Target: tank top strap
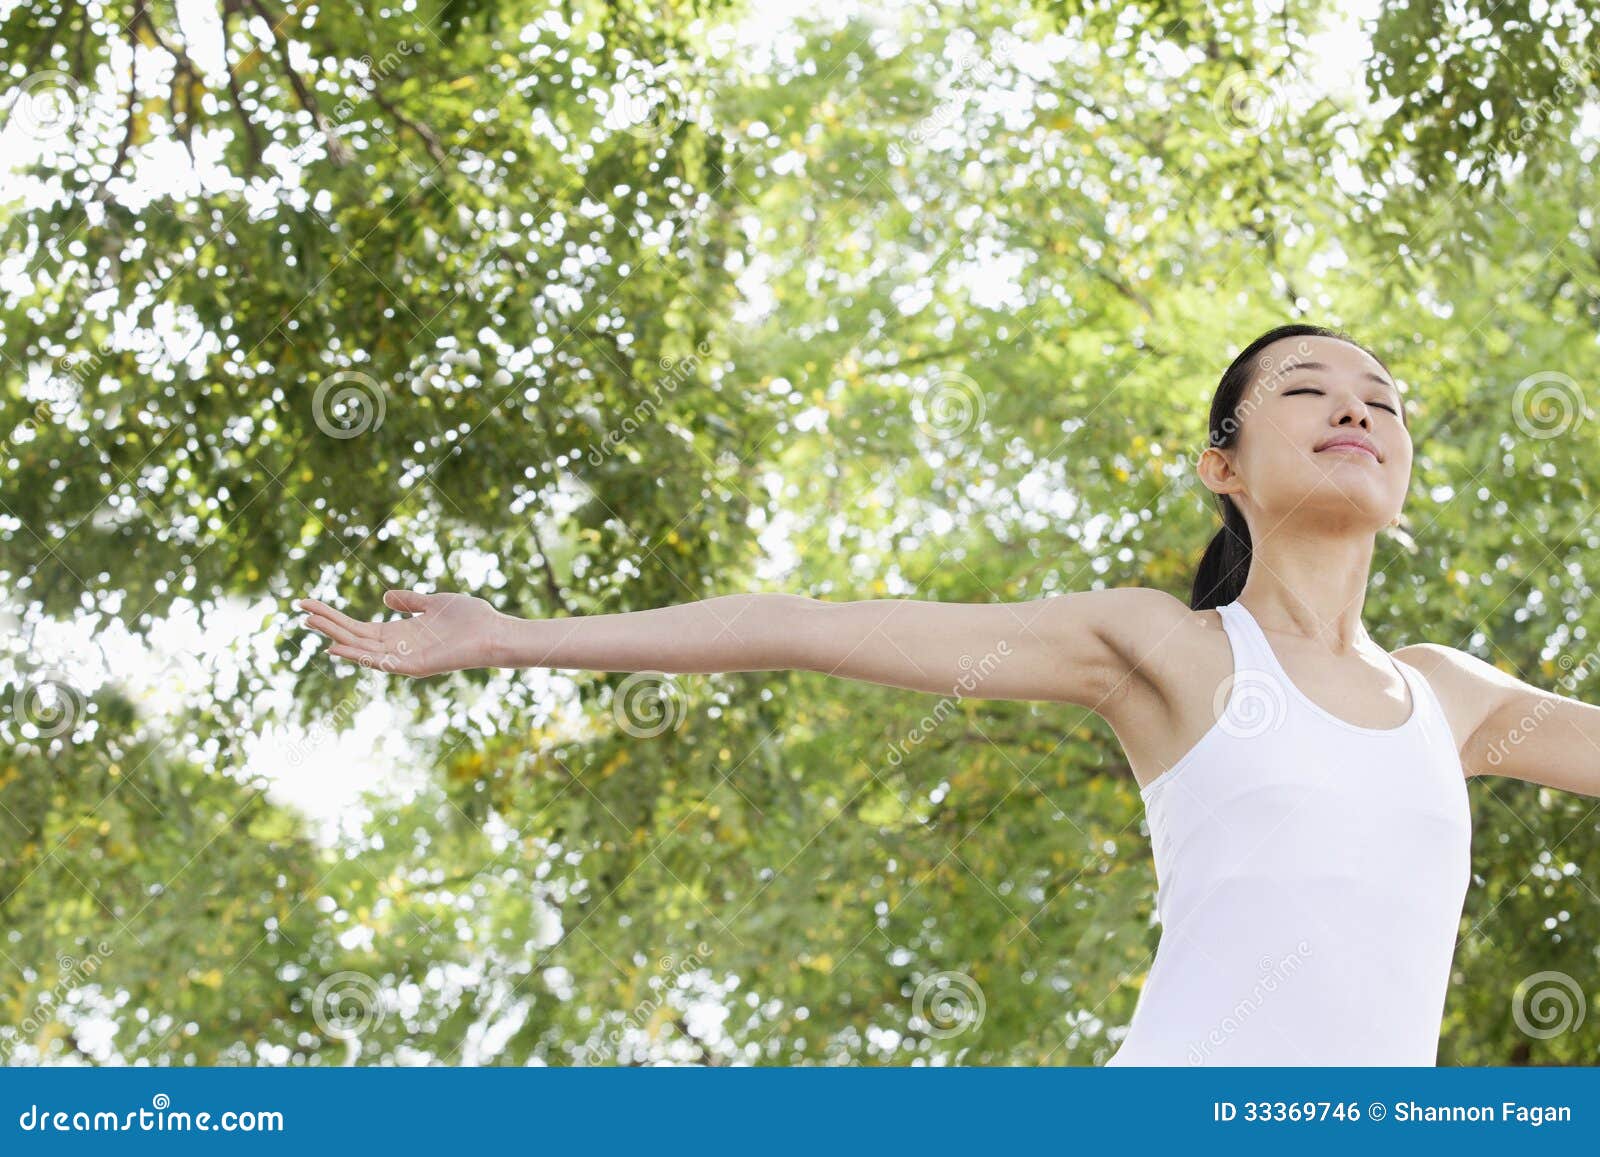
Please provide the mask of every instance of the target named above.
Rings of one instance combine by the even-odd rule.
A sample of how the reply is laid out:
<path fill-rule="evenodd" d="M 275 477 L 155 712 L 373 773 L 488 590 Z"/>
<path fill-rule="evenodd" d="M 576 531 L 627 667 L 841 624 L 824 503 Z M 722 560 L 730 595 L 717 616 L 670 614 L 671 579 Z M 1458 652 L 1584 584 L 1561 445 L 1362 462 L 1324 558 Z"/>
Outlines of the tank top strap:
<path fill-rule="evenodd" d="M 1429 729 L 1447 755 L 1447 761 L 1454 761 L 1459 765 L 1459 754 L 1454 736 L 1442 704 L 1426 676 L 1419 669 L 1391 654 L 1390 659 L 1408 684 L 1416 708 L 1414 716 L 1425 728 Z"/>
<path fill-rule="evenodd" d="M 1216 609 L 1221 617 L 1233 651 L 1233 663 L 1235 677 L 1246 671 L 1269 673 L 1277 677 L 1286 678 L 1263 633 L 1248 610 L 1236 602 L 1219 605 Z"/>

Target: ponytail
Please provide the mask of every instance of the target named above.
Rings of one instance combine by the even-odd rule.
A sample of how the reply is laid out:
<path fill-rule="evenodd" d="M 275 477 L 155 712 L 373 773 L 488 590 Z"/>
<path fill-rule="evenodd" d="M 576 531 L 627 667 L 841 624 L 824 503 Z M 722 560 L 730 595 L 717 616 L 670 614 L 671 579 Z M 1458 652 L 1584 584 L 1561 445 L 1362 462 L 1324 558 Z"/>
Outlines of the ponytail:
<path fill-rule="evenodd" d="M 1214 535 L 1198 566 L 1189 601 L 1191 610 L 1210 609 L 1237 600 L 1248 576 L 1252 557 L 1252 542 L 1247 523 L 1238 508 L 1227 495 L 1217 495 L 1223 516 L 1223 527 Z"/>

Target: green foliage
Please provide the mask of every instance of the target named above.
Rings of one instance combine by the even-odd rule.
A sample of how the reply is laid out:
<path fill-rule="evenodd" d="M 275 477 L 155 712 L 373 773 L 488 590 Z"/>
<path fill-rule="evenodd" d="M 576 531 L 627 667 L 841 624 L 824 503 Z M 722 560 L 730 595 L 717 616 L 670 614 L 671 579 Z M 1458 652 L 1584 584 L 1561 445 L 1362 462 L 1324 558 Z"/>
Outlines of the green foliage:
<path fill-rule="evenodd" d="M 791 673 L 679 677 L 664 692 L 673 726 L 644 739 L 617 726 L 622 676 L 566 672 L 560 710 L 527 679 L 472 672 L 410 685 L 348 672 L 306 647 L 286 603 L 311 592 L 367 615 L 392 585 L 476 590 L 509 612 L 548 617 L 653 607 L 742 590 L 982 601 L 1136 583 L 1184 593 L 1215 516 L 1191 469 L 1217 376 L 1238 346 L 1288 317 L 1344 324 L 1379 351 L 1405 385 L 1417 454 L 1405 528 L 1379 542 L 1368 614 L 1380 640 L 1455 644 L 1550 687 L 1600 628 L 1589 565 L 1599 481 L 1592 408 L 1546 437 L 1518 384 L 1551 372 L 1584 382 L 1600 313 L 1592 230 L 1594 142 L 1575 131 L 1584 88 L 1561 85 L 1586 23 L 1532 36 L 1528 5 L 1387 6 L 1378 23 L 1368 94 L 1315 91 L 1323 5 L 935 5 L 808 23 L 790 58 L 743 60 L 714 35 L 720 5 L 435 3 L 415 10 L 223 4 L 227 69 L 208 68 L 166 4 L 18 5 L 0 28 L 7 73 L 77 95 L 75 130 L 27 166 L 51 198 L 0 205 L 7 283 L 0 305 L 0 586 L 30 627 L 74 618 L 159 638 L 171 614 L 270 600 L 279 608 L 239 643 L 243 674 L 177 711 L 153 712 L 132 685 L 66 694 L 70 727 L 41 726 L 37 657 L 19 643 L 0 727 L 0 948 L 8 959 L 0 1049 L 154 1063 L 535 1062 L 1096 1063 L 1129 1016 L 1156 942 L 1152 872 L 1137 791 L 1110 728 L 1081 709 L 935 698 Z M 1593 1062 L 1596 1022 L 1541 1040 L 1512 1022 L 1513 991 L 1531 973 L 1594 974 L 1593 816 L 1586 800 L 1492 779 L 1474 783 L 1475 867 L 1440 1060 L 1465 1064 Z M 367 818 L 330 845 L 243 771 L 247 741 L 275 722 L 342 726 L 375 696 L 406 703 L 429 776 L 368 800 Z M 126 178 L 159 165 L 161 145 L 194 151 L 212 177 L 132 204 Z M 983 1014 L 948 1030 L 929 1025 L 930 984 L 947 972 L 976 985 Z M 96 1016 L 116 1027 L 105 1049 L 77 1035 Z M 132 45 L 147 83 L 127 98 Z"/>

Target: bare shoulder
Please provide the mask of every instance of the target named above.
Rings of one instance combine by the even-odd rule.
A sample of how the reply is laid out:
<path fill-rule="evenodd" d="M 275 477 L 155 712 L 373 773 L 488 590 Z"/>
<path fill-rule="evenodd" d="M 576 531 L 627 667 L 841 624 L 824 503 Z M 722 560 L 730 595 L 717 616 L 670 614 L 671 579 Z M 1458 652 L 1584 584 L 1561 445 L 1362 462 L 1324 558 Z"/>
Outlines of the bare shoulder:
<path fill-rule="evenodd" d="M 1080 634 L 1091 634 L 1132 665 L 1149 657 L 1152 652 L 1170 640 L 1173 633 L 1206 613 L 1192 611 L 1181 600 L 1162 590 L 1143 587 L 1122 587 L 1101 589 L 1056 596 L 1052 601 L 1058 622 Z"/>
<path fill-rule="evenodd" d="M 1188 713 L 1191 685 L 1200 686 L 1196 668 L 1230 661 L 1219 614 L 1214 610 L 1195 611 L 1175 596 L 1153 587 L 1110 588 L 1060 596 L 1057 622 L 1069 625 L 1079 639 L 1093 636 L 1097 670 L 1095 699 L 1085 704 L 1107 719 L 1120 734 L 1136 734 L 1171 721 L 1175 710 Z"/>
<path fill-rule="evenodd" d="M 1395 649 L 1391 656 L 1421 671 L 1438 690 L 1448 688 L 1480 693 L 1495 688 L 1514 686 L 1517 681 L 1513 676 L 1474 655 L 1442 644 L 1421 642 Z"/>
<path fill-rule="evenodd" d="M 1143 788 L 1172 766 L 1215 722 L 1216 688 L 1224 683 L 1234 662 L 1220 613 L 1214 609 L 1196 610 L 1168 593 L 1152 588 L 1118 588 L 1094 592 L 1092 617 L 1107 671 L 1105 689 L 1091 708 L 1109 723 L 1122 747 L 1137 783 Z"/>
<path fill-rule="evenodd" d="M 1220 618 L 1215 611 L 1193 611 L 1183 601 L 1164 591 L 1152 588 L 1118 588 L 1098 593 L 1113 596 L 1102 602 L 1102 636 L 1124 656 L 1132 667 L 1139 667 L 1165 651 L 1181 643 L 1184 633 L 1193 630 L 1220 629 Z"/>
<path fill-rule="evenodd" d="M 1459 749 L 1464 746 L 1508 692 L 1520 685 L 1519 680 L 1477 656 L 1442 644 L 1422 642 L 1404 646 L 1391 652 L 1392 657 L 1414 668 L 1426 678 L 1449 722 Z"/>

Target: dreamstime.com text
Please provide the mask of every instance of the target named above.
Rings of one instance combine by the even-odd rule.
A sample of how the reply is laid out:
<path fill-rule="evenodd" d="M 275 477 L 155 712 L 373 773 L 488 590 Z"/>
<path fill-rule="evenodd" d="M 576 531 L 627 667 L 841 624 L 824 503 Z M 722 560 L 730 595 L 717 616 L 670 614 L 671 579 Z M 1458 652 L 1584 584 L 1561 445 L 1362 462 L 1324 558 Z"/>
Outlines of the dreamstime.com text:
<path fill-rule="evenodd" d="M 282 1111 L 228 1110 L 219 1113 L 170 1110 L 171 1098 L 162 1092 L 152 1097 L 151 1106 L 123 1112 L 108 1110 L 75 1110 L 53 1109 L 33 1104 L 19 1114 L 18 1124 L 23 1131 L 31 1133 L 141 1132 L 215 1132 L 220 1133 L 265 1132 L 282 1133 L 285 1127 Z"/>

